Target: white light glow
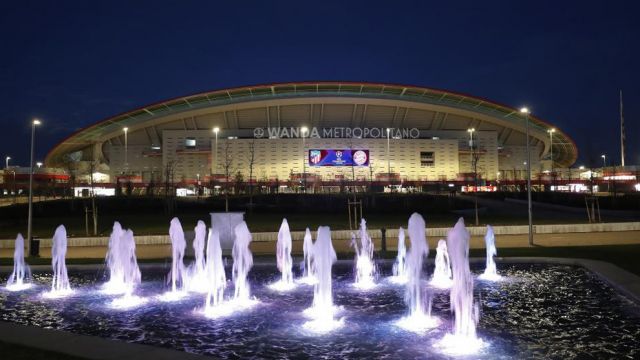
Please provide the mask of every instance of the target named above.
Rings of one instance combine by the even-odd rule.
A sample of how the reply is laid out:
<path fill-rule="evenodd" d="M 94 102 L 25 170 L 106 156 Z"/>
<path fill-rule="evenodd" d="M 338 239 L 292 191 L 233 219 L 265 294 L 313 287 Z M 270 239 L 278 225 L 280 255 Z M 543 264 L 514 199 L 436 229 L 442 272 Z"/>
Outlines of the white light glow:
<path fill-rule="evenodd" d="M 157 296 L 158 300 L 165 302 L 173 302 L 180 301 L 186 298 L 188 294 L 187 292 L 181 291 L 168 291 L 161 295 Z"/>
<path fill-rule="evenodd" d="M 296 280 L 298 283 L 308 285 L 314 285 L 318 283 L 318 279 L 314 276 L 306 276 Z"/>
<path fill-rule="evenodd" d="M 498 281 L 502 281 L 503 277 L 498 274 L 488 273 L 484 273 L 478 276 L 479 281 L 480 280 L 497 282 Z"/>
<path fill-rule="evenodd" d="M 6 286 L 6 289 L 9 291 L 13 292 L 22 291 L 28 289 L 32 287 L 32 284 L 30 283 L 21 282 L 17 282 Z"/>
<path fill-rule="evenodd" d="M 445 354 L 452 356 L 471 355 L 477 353 L 489 345 L 481 339 L 476 337 L 457 336 L 452 334 L 446 334 L 439 342 L 435 344 L 435 347 Z"/>
<path fill-rule="evenodd" d="M 283 280 L 279 280 L 276 282 L 272 283 L 267 287 L 270 289 L 275 291 L 284 292 L 292 290 L 296 287 L 296 283 L 288 283 L 281 281 Z"/>
<path fill-rule="evenodd" d="M 308 321 L 303 324 L 303 328 L 308 331 L 319 334 L 327 333 L 342 327 L 345 324 L 344 317 L 337 319 L 334 318 L 335 315 L 343 311 L 342 307 L 333 306 L 329 307 L 312 306 L 303 311 L 304 315 L 312 319 L 313 320 Z"/>
<path fill-rule="evenodd" d="M 122 297 L 114 299 L 110 304 L 110 307 L 114 309 L 119 309 L 124 310 L 134 308 L 144 304 L 148 301 L 148 299 L 141 297 L 129 294 Z"/>
<path fill-rule="evenodd" d="M 425 314 L 420 314 L 419 313 L 404 317 L 394 322 L 394 326 L 395 325 L 405 330 L 417 333 L 422 334 L 428 331 L 437 327 L 441 324 L 441 321 L 436 317 L 429 316 Z"/>
<path fill-rule="evenodd" d="M 390 276 L 387 278 L 389 282 L 393 283 L 394 284 L 402 285 L 407 283 L 408 279 L 406 275 L 401 275 L 397 276 Z"/>
<path fill-rule="evenodd" d="M 70 289 L 66 289 L 66 290 L 53 291 L 49 291 L 42 293 L 42 297 L 48 299 L 56 299 L 68 297 L 74 293 L 74 291 Z"/>

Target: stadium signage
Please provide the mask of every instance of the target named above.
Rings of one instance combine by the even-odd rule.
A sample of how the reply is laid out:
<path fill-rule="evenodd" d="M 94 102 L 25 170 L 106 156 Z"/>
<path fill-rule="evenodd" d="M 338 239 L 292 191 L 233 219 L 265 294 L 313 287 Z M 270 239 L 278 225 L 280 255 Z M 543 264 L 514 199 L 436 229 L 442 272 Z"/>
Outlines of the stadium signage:
<path fill-rule="evenodd" d="M 369 150 L 363 149 L 309 149 L 309 166 L 369 166 Z"/>
<path fill-rule="evenodd" d="M 389 133 L 387 136 L 387 128 L 349 127 L 343 127 L 321 128 L 313 127 L 303 132 L 301 127 L 268 127 L 266 128 L 254 128 L 253 133 L 255 138 L 267 138 L 271 139 L 292 138 L 351 138 L 355 139 L 366 138 L 380 139 L 389 137 L 395 139 L 417 139 L 420 135 L 419 129 L 415 128 L 389 128 Z"/>

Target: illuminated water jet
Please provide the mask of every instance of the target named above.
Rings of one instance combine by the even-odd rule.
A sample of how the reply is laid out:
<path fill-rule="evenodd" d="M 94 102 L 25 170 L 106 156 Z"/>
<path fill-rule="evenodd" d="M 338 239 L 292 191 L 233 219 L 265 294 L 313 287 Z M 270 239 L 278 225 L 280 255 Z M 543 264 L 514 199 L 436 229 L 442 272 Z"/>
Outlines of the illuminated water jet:
<path fill-rule="evenodd" d="M 477 277 L 482 280 L 495 281 L 499 281 L 502 277 L 498 274 L 494 258 L 497 254 L 495 243 L 495 239 L 494 232 L 492 226 L 487 225 L 487 229 L 485 237 L 486 257 L 486 264 L 484 273 Z"/>
<path fill-rule="evenodd" d="M 21 291 L 29 288 L 33 285 L 25 280 L 30 279 L 30 270 L 24 259 L 24 239 L 22 235 L 18 234 L 15 240 L 14 251 L 14 262 L 13 271 L 9 277 L 5 288 L 10 291 Z"/>
<path fill-rule="evenodd" d="M 405 302 L 409 309 L 409 314 L 395 322 L 396 325 L 410 331 L 422 333 L 440 325 L 439 319 L 431 316 L 431 303 L 429 295 L 422 286 L 422 272 L 424 259 L 428 256 L 429 251 L 426 236 L 426 225 L 424 220 L 421 215 L 415 213 L 411 215 L 408 224 L 408 229 L 411 246 L 408 252 L 406 270 L 407 268 L 407 282 L 405 294 Z"/>
<path fill-rule="evenodd" d="M 256 304 L 257 300 L 250 295 L 250 285 L 247 280 L 247 275 L 253 265 L 253 257 L 249 247 L 252 237 L 245 221 L 243 221 L 234 228 L 235 238 L 232 250 L 233 263 L 232 274 L 234 285 L 234 296 L 233 300 L 234 305 L 240 308 L 245 308 L 250 307 Z"/>
<path fill-rule="evenodd" d="M 336 253 L 332 245 L 330 228 L 322 226 L 318 228 L 316 241 L 312 248 L 313 266 L 318 282 L 314 286 L 314 297 L 312 306 L 303 313 L 313 319 L 302 324 L 304 329 L 315 333 L 326 333 L 339 328 L 344 325 L 344 318 L 335 321 L 334 316 L 337 311 L 333 304 L 332 281 L 332 266 L 337 260 Z"/>
<path fill-rule="evenodd" d="M 359 236 L 360 234 L 360 243 L 356 242 L 355 235 L 352 237 L 351 244 L 355 252 L 355 261 L 356 273 L 354 286 L 363 290 L 368 290 L 373 288 L 377 285 L 374 280 L 376 271 L 373 259 L 374 245 L 367 231 L 366 220 L 362 218 Z"/>
<path fill-rule="evenodd" d="M 269 285 L 270 289 L 278 291 L 287 291 L 295 288 L 295 284 L 293 280 L 292 267 L 292 259 L 291 255 L 292 241 L 291 235 L 288 223 L 286 219 L 283 219 L 278 235 L 276 250 L 277 260 L 277 265 L 278 269 L 281 273 L 281 279 L 273 284 Z"/>
<path fill-rule="evenodd" d="M 185 272 L 183 260 L 186 244 L 183 230 L 179 218 L 175 217 L 170 222 L 169 236 L 170 235 L 172 251 L 172 267 L 169 275 L 169 279 L 172 289 L 159 297 L 160 300 L 165 301 L 177 301 L 183 299 L 186 295 L 184 288 L 185 283 L 184 278 Z"/>
<path fill-rule="evenodd" d="M 195 261 L 186 271 L 185 279 L 186 287 L 189 291 L 204 293 L 208 293 L 208 285 L 207 276 L 205 268 L 205 247 L 207 231 L 205 223 L 203 221 L 199 221 L 194 229 L 194 240 L 192 245 L 194 252 Z"/>
<path fill-rule="evenodd" d="M 435 287 L 444 289 L 451 287 L 452 283 L 452 275 L 450 262 L 446 242 L 444 239 L 440 239 L 436 248 L 435 267 L 433 275 L 430 284 Z"/>
<path fill-rule="evenodd" d="M 393 276 L 389 278 L 393 283 L 400 284 L 404 284 L 407 282 L 406 259 L 406 255 L 405 234 L 404 229 L 400 226 L 398 233 L 398 238 L 397 253 L 396 260 L 393 266 Z"/>
<path fill-rule="evenodd" d="M 106 261 L 109 273 L 109 279 L 103 286 L 103 292 L 109 294 L 126 294 L 127 297 L 131 297 L 136 285 L 140 284 L 141 280 L 141 274 L 138 265 L 135 251 L 136 247 L 133 232 L 129 230 L 124 231 L 118 222 L 114 222 L 113 229 L 109 241 Z"/>
<path fill-rule="evenodd" d="M 227 315 L 231 313 L 232 309 L 224 304 L 224 290 L 226 286 L 226 276 L 222 256 L 222 252 L 219 237 L 219 233 L 215 230 L 209 229 L 209 238 L 207 244 L 207 254 L 205 266 L 208 292 L 205 300 L 204 315 L 208 317 L 213 318 Z"/>
<path fill-rule="evenodd" d="M 303 250 L 304 258 L 301 266 L 303 267 L 303 277 L 297 280 L 298 282 L 309 285 L 313 285 L 318 282 L 313 269 L 312 262 L 313 261 L 312 252 L 313 242 L 311 233 L 309 228 L 306 229 L 303 241 Z"/>
<path fill-rule="evenodd" d="M 61 225 L 56 228 L 52 241 L 52 263 L 53 273 L 52 286 L 50 291 L 43 294 L 44 297 L 49 298 L 58 298 L 67 296 L 73 293 L 69 282 L 65 260 L 67 248 L 67 234 L 65 226 Z"/>
<path fill-rule="evenodd" d="M 450 294 L 451 309 L 454 314 L 454 323 L 453 332 L 448 334 L 435 345 L 445 353 L 450 354 L 473 354 L 487 345 L 476 334 L 476 325 L 479 319 L 479 305 L 473 301 L 473 277 L 470 270 L 468 256 L 470 235 L 464 225 L 464 221 L 461 217 L 454 227 L 447 232 L 447 245 L 451 261 L 453 277 L 453 284 Z"/>

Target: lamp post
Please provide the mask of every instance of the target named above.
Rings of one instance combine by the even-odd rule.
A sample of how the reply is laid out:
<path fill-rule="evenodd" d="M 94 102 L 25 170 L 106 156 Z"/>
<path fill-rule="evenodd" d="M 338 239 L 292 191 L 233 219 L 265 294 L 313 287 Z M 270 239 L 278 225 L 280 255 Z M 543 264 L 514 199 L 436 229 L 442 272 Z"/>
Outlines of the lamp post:
<path fill-rule="evenodd" d="M 474 176 L 474 197 L 475 219 L 475 225 L 478 226 L 479 224 L 478 208 L 477 201 L 477 192 L 478 188 L 477 179 L 477 160 L 475 156 L 474 146 L 473 139 L 473 135 L 475 131 L 475 128 L 469 128 L 467 130 L 470 136 L 469 144 L 471 153 L 471 165 Z"/>
<path fill-rule="evenodd" d="M 36 164 L 38 168 L 41 168 L 43 164 L 42 162 L 37 162 Z"/>
<path fill-rule="evenodd" d="M 219 127 L 214 127 L 212 131 L 215 135 L 215 141 L 214 156 L 212 168 L 213 168 L 212 171 L 215 175 L 217 172 L 218 155 L 217 157 L 218 150 L 218 136 L 220 129 Z M 215 186 L 213 190 L 214 195 L 215 193 Z"/>
<path fill-rule="evenodd" d="M 128 174 L 128 127 L 124 127 L 123 129 L 124 133 L 125 145 L 125 170 Z"/>
<path fill-rule="evenodd" d="M 527 175 L 527 196 L 528 218 L 528 241 L 530 246 L 534 246 L 533 239 L 532 214 L 531 187 L 531 157 L 530 150 L 529 127 L 529 116 L 530 112 L 528 108 L 524 107 L 519 111 L 525 116 L 526 134 L 526 147 L 527 159 L 526 163 Z"/>
<path fill-rule="evenodd" d="M 553 135 L 557 129 L 553 128 L 546 131 L 549 133 L 550 141 L 550 159 L 551 171 L 552 173 L 554 172 L 554 168 L 553 149 Z"/>
<path fill-rule="evenodd" d="M 601 156 L 603 160 L 603 165 L 602 174 L 603 180 L 605 176 L 606 160 L 606 154 L 602 154 Z M 609 179 L 607 182 L 607 192 L 611 191 L 610 190 L 610 176 Z"/>
<path fill-rule="evenodd" d="M 388 171 L 387 173 L 389 184 L 391 180 L 390 165 L 390 133 L 391 129 L 390 128 L 386 128 L 387 140 L 387 149 L 386 153 L 387 161 L 387 165 Z"/>
<path fill-rule="evenodd" d="M 28 208 L 28 218 L 27 241 L 27 253 L 29 257 L 31 254 L 32 230 L 32 212 L 33 190 L 32 192 L 33 184 L 33 165 L 34 157 L 35 135 L 35 127 L 42 123 L 37 119 L 32 120 L 31 143 L 30 161 L 29 182 Z"/>
<path fill-rule="evenodd" d="M 302 161 L 303 167 L 302 178 L 303 190 L 305 194 L 306 192 L 306 164 L 306 160 L 305 139 L 305 135 L 308 130 L 309 129 L 305 126 L 304 125 L 301 129 L 302 139 L 302 154 L 303 152 Z"/>
<path fill-rule="evenodd" d="M 9 160 L 11 160 L 11 157 L 10 156 L 6 156 L 5 161 L 5 169 L 8 169 L 9 165 Z"/>

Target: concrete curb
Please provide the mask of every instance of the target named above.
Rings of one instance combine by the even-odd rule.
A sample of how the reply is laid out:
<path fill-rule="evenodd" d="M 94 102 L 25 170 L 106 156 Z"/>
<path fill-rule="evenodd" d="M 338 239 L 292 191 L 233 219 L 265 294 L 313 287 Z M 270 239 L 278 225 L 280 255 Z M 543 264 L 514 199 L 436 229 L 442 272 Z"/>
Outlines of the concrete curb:
<path fill-rule="evenodd" d="M 614 223 L 570 224 L 534 225 L 534 234 L 568 234 L 579 233 L 640 231 L 640 222 L 620 222 Z M 68 241 L 68 247 L 108 246 L 109 237 L 70 237 Z M 166 245 L 171 243 L 168 235 L 141 235 L 135 237 L 136 245 Z M 528 234 L 528 225 L 514 225 L 510 226 L 493 226 L 495 235 L 521 235 Z M 276 242 L 278 232 L 252 232 L 252 242 Z M 335 230 L 331 232 L 332 240 L 337 241 L 350 240 L 352 234 L 357 234 L 359 230 Z M 446 237 L 449 228 L 426 228 L 427 237 Z M 468 230 L 472 236 L 484 236 L 486 232 L 486 226 L 467 226 Z M 0 239 L 0 249 L 13 249 L 15 239 Z M 291 231 L 293 241 L 303 241 L 305 231 Z M 391 228 L 386 231 L 387 239 L 397 238 L 399 229 Z M 381 229 L 368 229 L 369 235 L 375 239 L 381 239 Z M 50 248 L 52 243 L 51 238 L 41 238 L 40 243 L 40 248 Z M 316 237 L 315 231 L 312 231 L 312 237 Z"/>
<path fill-rule="evenodd" d="M 62 331 L 22 325 L 0 321 L 0 332 L 2 341 L 28 347 L 87 359 L 112 360 L 132 359 L 141 360 L 189 360 L 206 359 L 207 357 L 170 349 L 109 339 L 100 337 L 83 335 Z"/>

